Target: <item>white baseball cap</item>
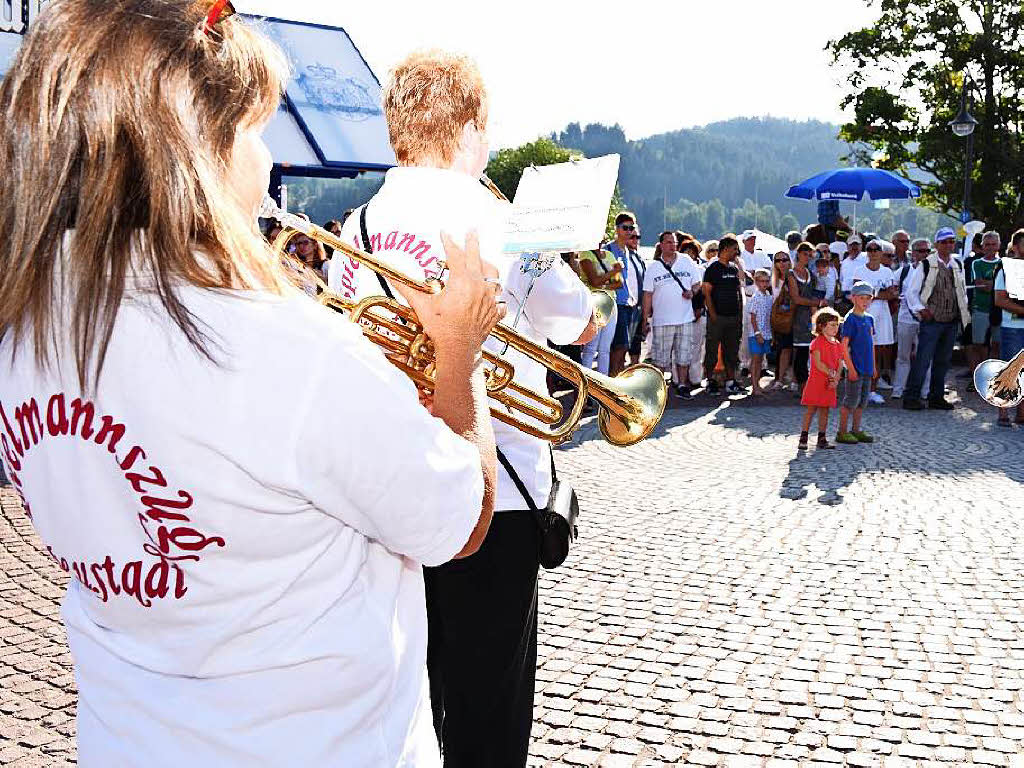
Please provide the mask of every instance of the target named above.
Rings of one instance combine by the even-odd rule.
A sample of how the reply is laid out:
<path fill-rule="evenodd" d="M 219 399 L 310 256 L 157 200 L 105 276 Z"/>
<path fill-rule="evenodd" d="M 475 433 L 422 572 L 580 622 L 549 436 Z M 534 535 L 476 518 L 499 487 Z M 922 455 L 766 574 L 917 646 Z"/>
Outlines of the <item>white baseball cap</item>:
<path fill-rule="evenodd" d="M 830 252 L 840 257 L 844 256 L 847 253 L 848 249 L 846 244 L 839 241 L 837 241 L 830 244 L 829 247 Z"/>
<path fill-rule="evenodd" d="M 846 241 L 847 245 L 855 242 L 859 244 L 863 245 L 863 240 L 859 234 L 853 234 L 848 237 Z"/>
<path fill-rule="evenodd" d="M 740 241 L 745 241 L 751 238 L 755 238 L 757 234 L 755 230 L 749 229 L 744 231 L 740 237 Z"/>

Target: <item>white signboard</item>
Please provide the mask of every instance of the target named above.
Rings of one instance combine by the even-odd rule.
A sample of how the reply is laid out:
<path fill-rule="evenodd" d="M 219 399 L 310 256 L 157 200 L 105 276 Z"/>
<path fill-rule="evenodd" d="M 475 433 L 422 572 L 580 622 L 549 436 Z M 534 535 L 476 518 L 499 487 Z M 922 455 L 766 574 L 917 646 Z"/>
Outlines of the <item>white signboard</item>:
<path fill-rule="evenodd" d="M 620 157 L 615 154 L 598 158 L 579 160 L 553 165 L 527 168 L 524 172 L 508 215 L 504 251 L 511 254 L 552 251 L 564 252 L 589 250 L 597 247 L 605 233 L 608 211 L 617 177 Z"/>
<path fill-rule="evenodd" d="M 1007 292 L 1011 298 L 1020 301 L 1024 300 L 1024 259 L 1010 258 L 1003 258 L 1001 262 L 1005 277 Z"/>

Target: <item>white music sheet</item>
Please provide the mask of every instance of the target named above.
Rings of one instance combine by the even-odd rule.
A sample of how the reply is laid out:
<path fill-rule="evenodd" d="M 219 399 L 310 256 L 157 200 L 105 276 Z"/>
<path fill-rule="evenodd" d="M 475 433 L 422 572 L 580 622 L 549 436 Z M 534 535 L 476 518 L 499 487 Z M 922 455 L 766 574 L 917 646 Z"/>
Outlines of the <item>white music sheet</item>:
<path fill-rule="evenodd" d="M 565 163 L 525 169 L 508 215 L 504 251 L 510 254 L 551 251 L 581 251 L 595 248 L 604 236 L 607 222 L 607 215 L 617 176 L 620 158 L 617 154 L 597 158 L 576 160 Z"/>
<path fill-rule="evenodd" d="M 1008 258 L 1003 258 L 1001 261 L 1005 277 L 1007 292 L 1012 299 L 1019 300 L 1024 300 L 1024 259 Z"/>

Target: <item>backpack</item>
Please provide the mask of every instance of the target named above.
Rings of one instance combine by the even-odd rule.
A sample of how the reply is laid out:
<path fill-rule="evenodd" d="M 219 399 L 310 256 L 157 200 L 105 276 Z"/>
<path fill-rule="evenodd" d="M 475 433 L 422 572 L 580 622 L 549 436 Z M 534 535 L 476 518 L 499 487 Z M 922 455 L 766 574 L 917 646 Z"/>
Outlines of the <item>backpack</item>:
<path fill-rule="evenodd" d="M 792 303 L 787 280 L 781 287 L 778 295 L 773 302 L 770 315 L 770 323 L 773 334 L 782 335 L 788 335 L 792 333 L 795 311 L 795 305 Z"/>

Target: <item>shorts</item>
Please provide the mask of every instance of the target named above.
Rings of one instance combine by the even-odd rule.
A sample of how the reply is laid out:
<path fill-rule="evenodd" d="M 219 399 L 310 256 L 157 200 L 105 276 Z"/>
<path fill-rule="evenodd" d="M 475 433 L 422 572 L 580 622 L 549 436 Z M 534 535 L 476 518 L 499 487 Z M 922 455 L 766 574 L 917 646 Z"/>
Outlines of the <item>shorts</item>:
<path fill-rule="evenodd" d="M 793 347 L 793 336 L 792 332 L 784 334 L 778 334 L 773 332 L 772 344 L 780 351 L 794 348 Z"/>
<path fill-rule="evenodd" d="M 976 345 L 983 345 L 989 343 L 990 318 L 989 311 L 973 310 L 971 314 L 971 342 Z"/>
<path fill-rule="evenodd" d="M 652 331 L 652 337 L 651 356 L 656 366 L 664 370 L 669 369 L 673 363 L 678 366 L 688 366 L 690 362 L 690 357 L 694 325 L 692 322 L 678 325 L 653 326 Z"/>
<path fill-rule="evenodd" d="M 628 348 L 631 343 L 631 339 L 635 332 L 633 320 L 638 308 L 634 306 L 628 306 L 620 304 L 617 307 L 617 320 L 611 347 Z"/>
<path fill-rule="evenodd" d="M 1024 347 L 1024 328 L 1016 327 L 1009 327 L 1002 325 L 1000 334 L 1001 338 L 1000 353 L 1001 358 L 1006 361 L 1012 360 Z"/>
<path fill-rule="evenodd" d="M 767 355 L 771 349 L 771 338 L 765 339 L 760 343 L 757 342 L 755 334 L 748 337 L 748 346 L 750 355 L 753 356 Z"/>
<path fill-rule="evenodd" d="M 852 410 L 866 407 L 868 403 L 868 399 L 871 389 L 872 380 L 871 376 L 859 376 L 858 381 L 852 381 L 847 378 L 842 381 L 843 387 L 842 397 L 839 403 L 840 407 Z"/>

